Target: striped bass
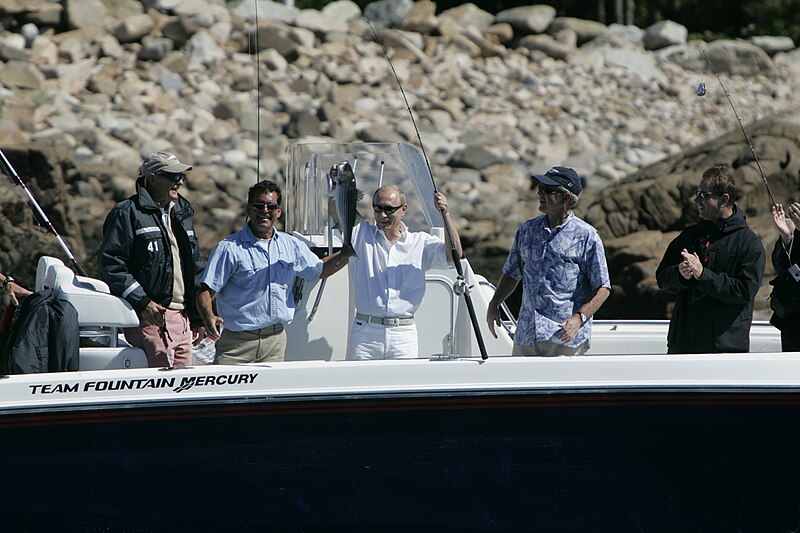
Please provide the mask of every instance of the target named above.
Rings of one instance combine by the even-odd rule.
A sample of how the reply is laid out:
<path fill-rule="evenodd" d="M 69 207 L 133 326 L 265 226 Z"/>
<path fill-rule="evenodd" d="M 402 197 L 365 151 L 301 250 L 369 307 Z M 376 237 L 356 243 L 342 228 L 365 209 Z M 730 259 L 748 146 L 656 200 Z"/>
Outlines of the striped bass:
<path fill-rule="evenodd" d="M 332 184 L 332 195 L 335 201 L 338 220 L 338 226 L 342 233 L 342 257 L 348 257 L 357 256 L 352 244 L 352 233 L 354 227 L 362 218 L 357 211 L 357 204 L 364 196 L 364 192 L 357 189 L 354 172 L 350 164 L 345 161 L 331 166 L 330 177 Z"/>

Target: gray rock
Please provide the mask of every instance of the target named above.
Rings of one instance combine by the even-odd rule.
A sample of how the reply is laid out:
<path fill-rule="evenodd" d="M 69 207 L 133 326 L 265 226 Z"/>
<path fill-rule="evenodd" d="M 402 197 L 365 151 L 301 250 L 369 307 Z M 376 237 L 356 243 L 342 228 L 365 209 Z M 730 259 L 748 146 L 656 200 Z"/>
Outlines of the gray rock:
<path fill-rule="evenodd" d="M 404 20 L 410 13 L 414 7 L 414 0 L 378 0 L 367 5 L 364 9 L 364 15 L 371 23 L 376 28 L 391 28 L 400 26 Z"/>
<path fill-rule="evenodd" d="M 237 0 L 230 3 L 229 6 L 234 14 L 246 21 L 252 23 L 256 22 L 256 13 L 258 14 L 259 22 L 270 20 L 287 24 L 292 24 L 300 10 L 294 7 L 287 6 L 282 2 L 276 2 L 268 0 Z"/>
<path fill-rule="evenodd" d="M 468 146 L 462 150 L 454 154 L 452 158 L 448 161 L 448 166 L 459 168 L 467 168 L 479 170 L 483 169 L 489 166 L 505 162 L 501 158 L 486 150 L 482 144 L 477 146 Z"/>
<path fill-rule="evenodd" d="M 555 59 L 566 60 L 570 54 L 574 52 L 575 48 L 556 41 L 552 36 L 541 34 L 539 35 L 529 35 L 520 39 L 519 46 L 532 50 L 541 52 Z"/>
<path fill-rule="evenodd" d="M 342 29 L 344 22 L 333 18 L 315 9 L 307 9 L 300 12 L 295 19 L 294 24 L 298 26 L 312 31 L 318 33 L 323 33 L 338 31 Z"/>
<path fill-rule="evenodd" d="M 322 14 L 342 25 L 349 21 L 360 18 L 362 14 L 360 7 L 354 2 L 350 0 L 336 0 L 322 7 Z"/>
<path fill-rule="evenodd" d="M 82 0 L 78 2 L 68 2 L 66 5 L 66 16 L 68 24 L 72 28 L 102 28 L 105 24 L 108 13 L 106 6 L 102 0 Z"/>
<path fill-rule="evenodd" d="M 544 33 L 556 17 L 556 10 L 552 6 L 546 5 L 533 5 L 512 8 L 497 13 L 495 20 L 496 23 L 506 23 L 511 25 L 521 35 Z"/>
<path fill-rule="evenodd" d="M 20 29 L 21 34 L 23 37 L 25 42 L 25 46 L 30 47 L 36 37 L 38 37 L 40 33 L 39 28 L 33 23 L 25 23 Z"/>
<path fill-rule="evenodd" d="M 200 31 L 191 37 L 187 43 L 184 50 L 190 63 L 208 65 L 212 65 L 216 62 L 225 58 L 226 54 L 207 31 Z"/>
<path fill-rule="evenodd" d="M 741 41 L 723 40 L 718 40 L 711 43 L 706 49 L 707 54 L 716 68 L 718 72 L 745 76 L 749 76 L 769 71 L 773 67 L 772 62 L 764 50 L 750 43 Z M 712 69 L 706 63 L 705 70 L 711 74 Z"/>
<path fill-rule="evenodd" d="M 137 41 L 152 31 L 154 27 L 153 21 L 149 15 L 142 14 L 128 17 L 121 22 L 114 30 L 113 34 L 120 43 L 128 43 Z"/>
<path fill-rule="evenodd" d="M 495 22 L 495 16 L 479 8 L 473 4 L 467 3 L 444 11 L 438 16 L 439 24 L 439 30 L 442 35 L 451 36 L 459 35 L 469 28 L 475 28 L 481 32 Z"/>
<path fill-rule="evenodd" d="M 791 37 L 783 36 L 753 36 L 750 40 L 754 45 L 764 50 L 770 57 L 782 52 L 788 52 L 795 49 L 795 45 Z"/>
<path fill-rule="evenodd" d="M 139 51 L 138 56 L 139 60 L 152 61 L 159 61 L 163 59 L 173 50 L 174 44 L 172 40 L 166 38 L 150 36 L 145 36 L 142 40 L 142 46 Z"/>
<path fill-rule="evenodd" d="M 399 26 L 402 30 L 424 34 L 430 34 L 438 28 L 438 20 L 436 16 L 436 4 L 431 0 L 420 0 L 415 2 L 412 10 L 408 13 Z"/>
<path fill-rule="evenodd" d="M 3 85 L 20 89 L 39 89 L 43 87 L 44 81 L 44 77 L 39 68 L 34 65 L 28 63 L 16 61 L 10 61 L 0 67 L 0 81 Z"/>
<path fill-rule="evenodd" d="M 656 50 L 670 46 L 683 44 L 687 42 L 688 31 L 686 27 L 672 21 L 667 20 L 656 23 L 646 29 L 643 41 L 645 48 L 649 50 Z"/>
<path fill-rule="evenodd" d="M 607 29 L 606 25 L 595 21 L 578 19 L 570 17 L 557 17 L 550 25 L 547 31 L 552 35 L 565 30 L 570 30 L 576 34 L 578 46 L 590 41 L 604 34 Z"/>

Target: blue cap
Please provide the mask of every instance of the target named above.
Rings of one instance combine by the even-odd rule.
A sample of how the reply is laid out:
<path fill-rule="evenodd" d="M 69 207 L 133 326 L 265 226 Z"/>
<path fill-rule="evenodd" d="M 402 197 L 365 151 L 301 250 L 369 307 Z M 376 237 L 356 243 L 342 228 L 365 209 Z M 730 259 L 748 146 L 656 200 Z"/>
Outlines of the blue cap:
<path fill-rule="evenodd" d="M 545 185 L 555 186 L 559 186 L 563 187 L 577 196 L 582 192 L 582 188 L 580 176 L 573 168 L 560 166 L 551 167 L 544 175 L 533 175 L 532 178 Z"/>

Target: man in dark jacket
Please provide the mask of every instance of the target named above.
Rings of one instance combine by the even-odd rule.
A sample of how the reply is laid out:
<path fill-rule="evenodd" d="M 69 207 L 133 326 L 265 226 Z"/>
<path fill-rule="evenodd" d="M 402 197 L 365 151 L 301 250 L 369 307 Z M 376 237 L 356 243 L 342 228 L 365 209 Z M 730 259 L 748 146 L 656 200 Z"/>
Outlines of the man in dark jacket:
<path fill-rule="evenodd" d="M 192 362 L 191 350 L 192 337 L 203 338 L 204 329 L 195 305 L 197 282 L 204 268 L 193 226 L 193 211 L 188 201 L 178 193 L 191 166 L 181 163 L 173 153 L 155 152 L 148 155 L 141 164 L 136 186 L 136 194 L 116 205 L 105 220 L 103 241 L 98 260 L 100 275 L 108 284 L 112 293 L 127 300 L 136 310 L 140 320 L 139 327 L 125 330 L 126 337 L 132 345 L 142 348 L 147 355 L 150 367 L 187 366 Z"/>
<path fill-rule="evenodd" d="M 699 184 L 695 200 L 701 221 L 683 231 L 668 247 L 656 273 L 658 285 L 663 290 L 677 295 L 668 333 L 668 353 L 748 352 L 750 343 L 749 334 L 752 320 L 754 299 L 762 281 L 765 265 L 765 252 L 759 237 L 747 226 L 745 214 L 734 205 L 740 194 L 726 165 L 716 165 L 705 171 Z"/>

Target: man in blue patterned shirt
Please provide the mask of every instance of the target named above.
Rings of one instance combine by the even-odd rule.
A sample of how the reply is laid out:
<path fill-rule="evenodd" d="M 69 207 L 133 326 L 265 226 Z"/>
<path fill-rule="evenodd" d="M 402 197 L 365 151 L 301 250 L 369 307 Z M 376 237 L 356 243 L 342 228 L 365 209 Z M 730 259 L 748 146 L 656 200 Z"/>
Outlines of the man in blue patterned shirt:
<path fill-rule="evenodd" d="M 582 190 L 580 175 L 572 168 L 555 166 L 542 175 L 532 176 L 538 184 L 539 209 L 545 214 L 526 221 L 518 230 L 498 285 L 487 312 L 487 321 L 491 332 L 495 337 L 494 326 L 500 323 L 499 306 L 515 289 L 521 279 L 523 283 L 522 305 L 514 339 L 513 355 L 533 355 L 548 356 L 585 354 L 590 345 L 592 316 L 610 295 L 610 282 L 603 244 L 596 230 L 590 225 L 575 216 L 572 210 Z"/>

